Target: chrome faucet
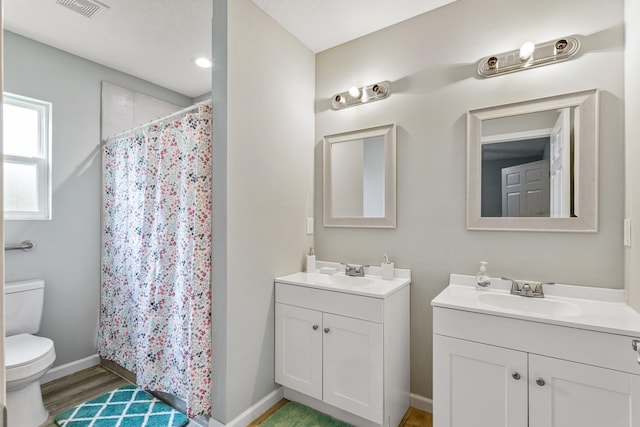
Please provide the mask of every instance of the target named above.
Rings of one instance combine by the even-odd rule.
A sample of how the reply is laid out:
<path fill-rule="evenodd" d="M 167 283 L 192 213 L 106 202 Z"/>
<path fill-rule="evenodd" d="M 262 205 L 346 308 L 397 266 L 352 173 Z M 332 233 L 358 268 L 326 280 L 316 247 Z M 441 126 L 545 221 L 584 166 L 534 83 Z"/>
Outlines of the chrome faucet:
<path fill-rule="evenodd" d="M 543 287 L 543 285 L 555 285 L 555 282 L 541 282 L 536 285 L 534 290 L 534 294 L 539 294 L 542 296 L 544 296 Z"/>
<path fill-rule="evenodd" d="M 359 277 L 364 277 L 364 273 L 365 265 L 356 265 L 344 264 L 345 266 L 345 274 L 346 276 Z"/>
<path fill-rule="evenodd" d="M 537 283 L 533 289 L 531 283 L 523 283 L 521 287 L 519 285 L 517 281 L 512 279 L 502 277 L 502 279 L 511 281 L 511 287 L 510 294 L 517 295 L 525 297 L 540 298 L 544 298 L 543 285 L 551 285 L 556 284 L 553 282 L 545 282 Z"/>

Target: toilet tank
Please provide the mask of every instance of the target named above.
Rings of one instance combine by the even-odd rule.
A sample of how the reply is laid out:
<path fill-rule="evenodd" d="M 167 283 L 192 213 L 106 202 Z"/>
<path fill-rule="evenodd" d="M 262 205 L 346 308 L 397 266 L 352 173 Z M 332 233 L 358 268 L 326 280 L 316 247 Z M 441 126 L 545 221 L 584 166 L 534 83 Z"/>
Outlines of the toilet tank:
<path fill-rule="evenodd" d="M 44 296 L 44 281 L 39 279 L 30 280 L 15 282 L 9 282 L 5 284 L 5 314 L 6 336 L 11 336 L 21 333 L 34 334 L 39 332 L 43 308 Z"/>

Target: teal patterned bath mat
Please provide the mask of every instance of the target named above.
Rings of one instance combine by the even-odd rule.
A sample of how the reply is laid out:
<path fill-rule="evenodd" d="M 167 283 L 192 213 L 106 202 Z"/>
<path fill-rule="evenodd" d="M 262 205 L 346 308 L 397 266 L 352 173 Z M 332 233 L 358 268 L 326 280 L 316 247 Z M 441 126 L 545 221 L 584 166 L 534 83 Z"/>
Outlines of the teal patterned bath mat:
<path fill-rule="evenodd" d="M 343 422 L 296 402 L 288 402 L 280 408 L 257 426 L 261 427 L 354 427 L 349 424 Z"/>
<path fill-rule="evenodd" d="M 181 427 L 186 425 L 189 421 L 187 417 L 145 391 L 137 388 L 132 385 L 126 385 L 82 404 L 69 409 L 57 415 L 54 420 L 57 425 L 63 427 Z"/>

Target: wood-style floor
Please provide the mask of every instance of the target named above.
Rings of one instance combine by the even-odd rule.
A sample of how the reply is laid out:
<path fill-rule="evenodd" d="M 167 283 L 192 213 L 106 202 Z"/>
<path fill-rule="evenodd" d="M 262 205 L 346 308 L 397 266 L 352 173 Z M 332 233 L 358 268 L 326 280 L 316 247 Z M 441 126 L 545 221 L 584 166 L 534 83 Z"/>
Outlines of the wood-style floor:
<path fill-rule="evenodd" d="M 49 413 L 49 417 L 46 422 L 42 427 L 55 427 L 54 418 L 58 413 L 124 385 L 130 384 L 128 381 L 102 366 L 98 365 L 62 378 L 52 381 L 41 386 L 44 404 Z"/>
<path fill-rule="evenodd" d="M 433 425 L 432 414 L 427 412 L 422 411 L 412 407 L 410 407 L 405 414 L 398 427 L 432 427 Z M 285 399 L 283 399 L 247 426 L 248 427 L 257 427 L 260 423 L 264 421 L 281 407 L 289 401 Z"/>
<path fill-rule="evenodd" d="M 44 404 L 50 415 L 47 421 L 40 427 L 55 427 L 54 418 L 60 412 L 122 386 L 131 383 L 122 377 L 101 365 L 93 367 L 53 381 L 42 385 L 42 391 Z M 432 427 L 432 414 L 410 407 L 398 427 Z M 288 401 L 283 399 L 258 418 L 247 427 L 255 427 Z"/>
<path fill-rule="evenodd" d="M 432 414 L 428 412 L 422 411 L 412 407 L 410 407 L 403 418 L 399 426 L 400 427 L 433 427 L 433 421 Z"/>

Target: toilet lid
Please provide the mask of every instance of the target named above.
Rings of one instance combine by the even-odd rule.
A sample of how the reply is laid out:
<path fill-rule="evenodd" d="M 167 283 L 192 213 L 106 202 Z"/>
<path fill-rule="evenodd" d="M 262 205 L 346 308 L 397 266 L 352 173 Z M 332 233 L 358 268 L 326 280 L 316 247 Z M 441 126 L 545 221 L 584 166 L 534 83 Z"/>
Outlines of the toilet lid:
<path fill-rule="evenodd" d="M 27 334 L 21 334 L 5 338 L 5 350 L 6 368 L 12 368 L 17 367 L 31 363 L 46 356 L 54 347 L 53 341 L 47 338 L 35 336 Z"/>

